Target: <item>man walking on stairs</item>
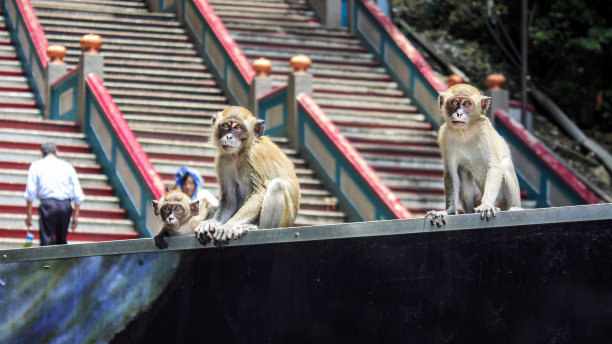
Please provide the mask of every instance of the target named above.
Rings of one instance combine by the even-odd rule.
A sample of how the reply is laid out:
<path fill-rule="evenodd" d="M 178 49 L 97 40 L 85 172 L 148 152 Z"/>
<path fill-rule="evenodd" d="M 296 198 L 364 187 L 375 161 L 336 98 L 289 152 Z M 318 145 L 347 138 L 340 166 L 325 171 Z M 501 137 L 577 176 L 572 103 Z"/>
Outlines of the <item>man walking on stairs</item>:
<path fill-rule="evenodd" d="M 79 206 L 85 198 L 74 167 L 65 161 L 57 158 L 56 146 L 53 142 L 41 144 L 42 159 L 35 161 L 30 165 L 24 198 L 26 199 L 27 213 L 25 222 L 29 229 L 32 222 L 32 202 L 36 199 L 40 199 L 40 204 L 38 208 L 39 220 L 40 242 L 41 246 L 49 245 L 66 244 L 67 231 L 70 223 L 71 230 L 75 230 L 78 223 Z M 70 201 L 74 201 L 74 216 L 71 225 L 70 220 L 73 209 Z"/>

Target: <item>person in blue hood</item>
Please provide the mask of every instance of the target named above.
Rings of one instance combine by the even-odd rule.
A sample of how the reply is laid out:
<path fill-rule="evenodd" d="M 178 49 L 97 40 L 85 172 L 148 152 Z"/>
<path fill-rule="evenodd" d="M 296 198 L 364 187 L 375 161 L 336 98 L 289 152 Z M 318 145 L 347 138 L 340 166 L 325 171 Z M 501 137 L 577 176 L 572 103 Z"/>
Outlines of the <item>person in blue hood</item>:
<path fill-rule="evenodd" d="M 193 200 L 200 200 L 201 203 L 205 204 L 209 207 L 218 207 L 218 199 L 209 190 L 203 189 L 204 181 L 196 170 L 185 166 L 181 166 L 174 176 L 176 186 L 177 186 Z"/>

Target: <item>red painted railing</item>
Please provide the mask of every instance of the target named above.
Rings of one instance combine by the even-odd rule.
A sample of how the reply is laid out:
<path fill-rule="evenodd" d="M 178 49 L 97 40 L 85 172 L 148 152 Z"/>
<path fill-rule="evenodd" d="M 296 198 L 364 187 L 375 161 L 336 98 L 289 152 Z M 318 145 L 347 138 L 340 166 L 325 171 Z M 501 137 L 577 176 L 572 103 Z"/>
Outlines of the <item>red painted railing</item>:
<path fill-rule="evenodd" d="M 16 0 L 19 9 L 23 15 L 25 24 L 30 35 L 43 68 L 47 66 L 47 49 L 49 45 L 44 32 L 29 0 Z"/>
<path fill-rule="evenodd" d="M 521 125 L 510 117 L 504 110 L 499 108 L 494 111 L 495 119 L 504 125 L 510 132 L 536 155 L 540 161 L 544 164 L 572 190 L 587 204 L 594 204 L 601 203 L 601 200 L 594 194 L 569 170 L 536 138 Z"/>
<path fill-rule="evenodd" d="M 299 103 L 306 111 L 334 145 L 346 159 L 368 186 L 378 197 L 394 216 L 398 219 L 402 219 L 415 218 L 408 209 L 406 209 L 398 198 L 394 194 L 382 181 L 375 172 L 362 157 L 335 125 L 319 107 L 313 99 L 307 93 L 301 93 L 297 98 Z"/>
<path fill-rule="evenodd" d="M 360 0 L 363 4 L 390 36 L 402 51 L 412 62 L 415 66 L 436 91 L 441 92 L 445 91 L 448 87 L 439 77 L 414 46 L 380 9 L 374 0 Z"/>
<path fill-rule="evenodd" d="M 96 99 L 104 114 L 108 119 L 119 140 L 128 153 L 135 167 L 156 199 L 161 198 L 165 191 L 165 186 L 159 175 L 155 170 L 148 157 L 144 151 L 126 122 L 117 106 L 98 75 L 92 73 L 86 77 L 86 82 L 92 93 Z"/>

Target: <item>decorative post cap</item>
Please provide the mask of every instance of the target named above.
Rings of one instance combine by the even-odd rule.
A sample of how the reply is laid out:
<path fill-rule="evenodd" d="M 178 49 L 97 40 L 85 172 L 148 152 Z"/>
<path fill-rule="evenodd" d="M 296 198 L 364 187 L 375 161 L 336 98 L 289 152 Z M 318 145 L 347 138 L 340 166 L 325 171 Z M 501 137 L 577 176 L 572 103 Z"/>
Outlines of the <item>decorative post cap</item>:
<path fill-rule="evenodd" d="M 291 68 L 292 67 L 295 72 L 306 72 L 309 67 L 311 66 L 311 60 L 308 56 L 301 54 L 294 56 L 290 59 Z"/>
<path fill-rule="evenodd" d="M 95 34 L 87 34 L 82 37 L 80 43 L 81 48 L 84 52 L 98 54 L 100 50 L 102 43 L 102 39 L 99 35 Z"/>
<path fill-rule="evenodd" d="M 505 84 L 506 80 L 505 76 L 501 74 L 490 74 L 492 75 L 488 75 L 485 81 L 485 83 L 489 89 L 494 90 L 501 90 L 503 85 Z"/>
<path fill-rule="evenodd" d="M 260 58 L 254 61 L 253 61 L 252 65 L 255 71 L 257 76 L 269 76 L 271 71 L 271 61 L 263 57 L 260 57 Z"/>
<path fill-rule="evenodd" d="M 54 44 L 49 46 L 47 50 L 47 54 L 49 58 L 51 63 L 61 64 L 65 64 L 64 60 L 63 60 L 66 56 L 67 55 L 67 51 L 65 47 L 61 45 L 57 44 Z"/>
<path fill-rule="evenodd" d="M 447 82 L 448 87 L 450 87 L 459 84 L 465 83 L 465 80 L 460 76 L 456 74 L 453 74 L 449 76 L 448 75 Z"/>

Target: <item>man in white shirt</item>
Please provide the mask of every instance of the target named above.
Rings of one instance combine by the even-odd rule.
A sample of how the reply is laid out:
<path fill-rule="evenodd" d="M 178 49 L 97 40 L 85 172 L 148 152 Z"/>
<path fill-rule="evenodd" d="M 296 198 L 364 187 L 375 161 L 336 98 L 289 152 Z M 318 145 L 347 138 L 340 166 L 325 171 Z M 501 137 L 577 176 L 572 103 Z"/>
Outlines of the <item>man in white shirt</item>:
<path fill-rule="evenodd" d="M 78 223 L 79 207 L 85 197 L 76 174 L 75 168 L 65 161 L 57 158 L 56 147 L 55 143 L 45 143 L 40 146 L 43 158 L 32 163 L 29 169 L 28 178 L 24 195 L 26 202 L 27 210 L 26 225 L 30 228 L 32 221 L 32 201 L 40 198 L 40 204 L 38 208 L 40 237 L 41 246 L 67 243 L 66 237 L 71 215 L 73 210 L 71 200 L 75 203 L 73 220 L 70 226 L 74 231 Z"/>

